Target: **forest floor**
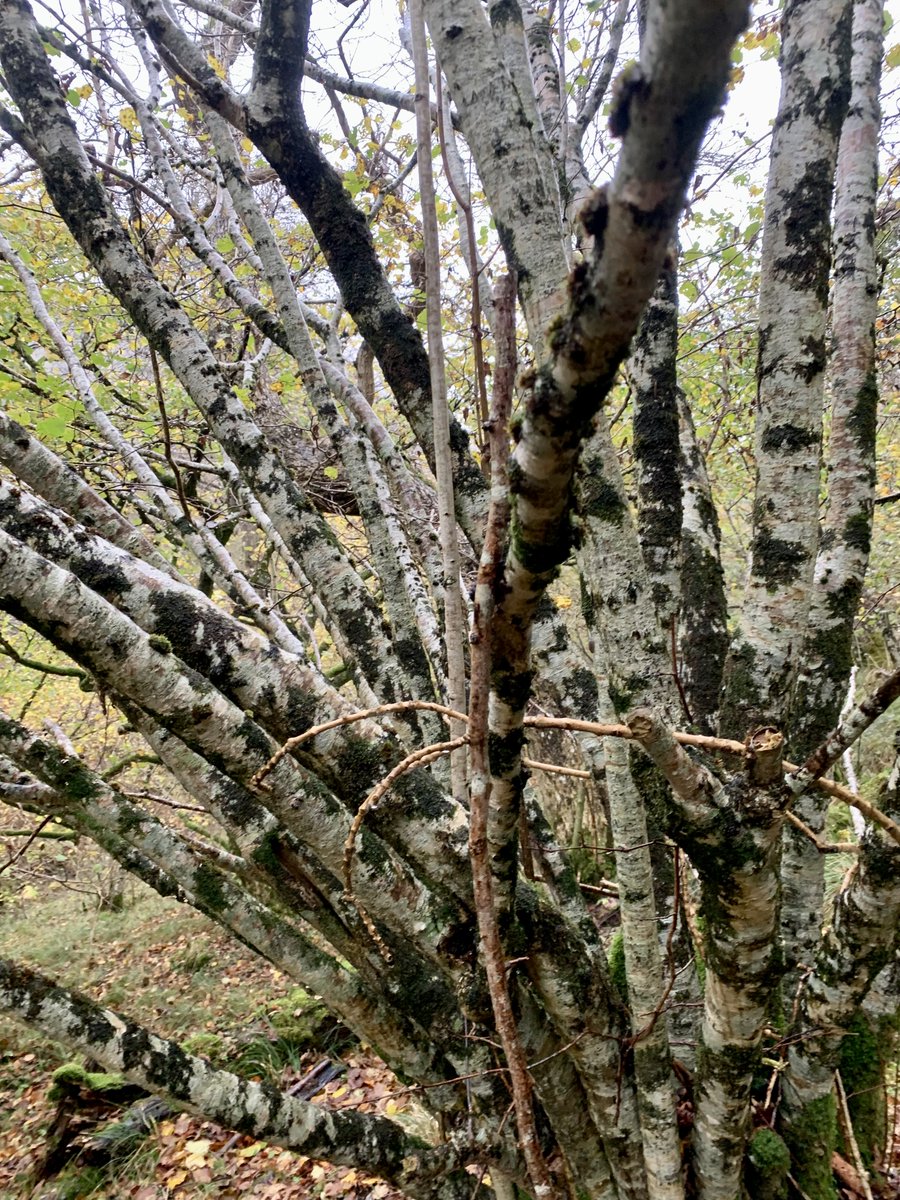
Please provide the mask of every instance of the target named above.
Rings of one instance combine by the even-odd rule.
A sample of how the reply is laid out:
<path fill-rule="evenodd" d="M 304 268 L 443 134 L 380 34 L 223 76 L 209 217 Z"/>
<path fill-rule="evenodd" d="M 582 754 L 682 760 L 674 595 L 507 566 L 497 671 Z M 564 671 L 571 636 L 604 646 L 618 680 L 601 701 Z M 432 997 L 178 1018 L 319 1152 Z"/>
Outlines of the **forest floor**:
<path fill-rule="evenodd" d="M 119 911 L 98 911 L 95 900 L 53 884 L 0 906 L 0 945 L 5 953 L 147 1024 L 152 1030 L 245 1075 L 265 1079 L 287 1089 L 329 1059 L 340 1072 L 314 1099 L 326 1105 L 387 1114 L 423 1136 L 430 1136 L 429 1120 L 376 1056 L 358 1043 L 283 975 L 251 955 L 195 911 L 162 899 L 139 885 Z M 386 1184 L 345 1167 L 332 1167 L 232 1133 L 182 1112 L 163 1119 L 129 1152 L 102 1170 L 74 1160 L 50 1178 L 41 1178 L 58 1104 L 49 1098 L 53 1072 L 64 1063 L 85 1061 L 79 1055 L 10 1020 L 0 1017 L 0 1196 L 5 1200 L 177 1200 L 240 1197 L 250 1200 L 297 1200 L 308 1197 L 354 1200 L 400 1200 L 400 1194 Z M 120 1118 L 123 1111 L 102 1104 L 93 1108 L 100 1125 Z M 92 1126 L 92 1115 L 78 1116 Z"/>
<path fill-rule="evenodd" d="M 336 1077 L 314 1096 L 317 1103 L 388 1115 L 422 1137 L 436 1137 L 435 1124 L 383 1064 L 286 977 L 246 951 L 197 912 L 162 898 L 119 872 L 83 891 L 51 877 L 0 895 L 0 947 L 4 953 L 134 1018 L 220 1065 L 289 1089 L 329 1062 Z M 60 1124 L 60 1107 L 50 1095 L 54 1070 L 83 1058 L 26 1027 L 0 1016 L 0 1199 L 9 1200 L 220 1200 L 238 1196 L 250 1200 L 402 1200 L 399 1192 L 359 1171 L 317 1162 L 238 1135 L 182 1112 L 165 1116 L 129 1150 L 104 1167 L 91 1166 L 77 1156 L 59 1170 L 47 1171 L 47 1153 L 57 1140 L 51 1131 Z M 125 1109 L 89 1099 L 75 1116 L 76 1147 L 105 1125 L 120 1119 Z M 888 1097 L 894 1119 L 884 1196 L 900 1196 L 900 1073 Z M 100 896 L 118 907 L 98 908 Z M 855 1200 L 859 1193 L 842 1190 L 841 1195 Z"/>

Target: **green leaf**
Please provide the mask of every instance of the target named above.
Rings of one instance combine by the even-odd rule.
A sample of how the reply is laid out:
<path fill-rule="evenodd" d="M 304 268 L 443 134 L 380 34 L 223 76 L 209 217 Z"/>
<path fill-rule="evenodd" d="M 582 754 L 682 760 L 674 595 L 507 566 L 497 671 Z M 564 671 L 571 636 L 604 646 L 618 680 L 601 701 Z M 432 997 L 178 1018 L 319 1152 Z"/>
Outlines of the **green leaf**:
<path fill-rule="evenodd" d="M 216 240 L 215 246 L 219 253 L 223 255 L 231 253 L 235 249 L 235 245 L 231 237 L 226 235 Z"/>
<path fill-rule="evenodd" d="M 64 438 L 69 429 L 69 420 L 67 416 L 56 414 L 39 419 L 35 425 L 36 432 L 41 440 L 59 440 Z"/>
<path fill-rule="evenodd" d="M 75 108 L 79 108 L 81 101 L 81 96 L 78 90 L 74 89 L 69 89 L 66 93 L 66 99 L 69 105 Z"/>
<path fill-rule="evenodd" d="M 347 171 L 343 177 L 343 182 L 350 195 L 355 197 L 364 187 L 364 181 L 356 171 Z"/>
<path fill-rule="evenodd" d="M 581 47 L 581 43 L 579 39 L 573 37 L 566 42 L 568 50 L 572 53 L 577 53 Z"/>
<path fill-rule="evenodd" d="M 888 69 L 894 69 L 900 66 L 900 43 L 897 43 L 888 50 L 885 57 L 885 64 Z"/>

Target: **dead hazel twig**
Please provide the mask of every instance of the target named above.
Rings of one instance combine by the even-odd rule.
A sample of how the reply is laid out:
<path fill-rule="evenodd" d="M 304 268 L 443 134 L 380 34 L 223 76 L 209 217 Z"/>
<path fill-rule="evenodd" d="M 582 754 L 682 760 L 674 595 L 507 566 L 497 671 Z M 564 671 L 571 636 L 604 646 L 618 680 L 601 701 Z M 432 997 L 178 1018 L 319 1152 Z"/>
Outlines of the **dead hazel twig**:
<path fill-rule="evenodd" d="M 285 742 L 263 767 L 251 778 L 250 785 L 262 791 L 269 790 L 263 781 L 285 756 L 298 746 L 322 733 L 362 720 L 401 711 L 413 710 L 437 712 L 450 720 L 467 722 L 467 716 L 447 706 L 427 701 L 412 700 L 392 703 L 354 712 L 313 727 Z M 843 786 L 830 780 L 817 778 L 802 784 L 802 790 L 811 786 L 856 809 L 885 832 L 900 846 L 900 827 L 878 808 Z M 634 735 L 628 725 L 606 724 L 574 719 L 539 716 L 525 717 L 524 726 L 534 728 L 551 728 L 590 733 L 600 737 L 623 737 L 634 741 Z M 747 756 L 746 744 L 730 739 L 672 731 L 672 735 L 678 744 Z M 799 785 L 790 777 L 802 769 L 796 765 L 784 759 L 782 765 L 786 775 L 786 783 L 793 791 Z M 535 769 L 552 770 L 558 773 L 574 773 L 575 768 L 563 768 L 529 759 L 526 765 Z"/>
<path fill-rule="evenodd" d="M 357 910 L 369 934 L 386 962 L 390 962 L 392 957 L 390 951 L 379 934 L 370 916 L 353 892 L 352 883 L 352 867 L 356 840 L 368 811 L 374 808 L 387 792 L 400 777 L 416 767 L 427 765 L 441 757 L 461 748 L 468 743 L 468 735 L 445 742 L 431 744 L 409 754 L 388 773 L 370 792 L 361 803 L 354 817 L 345 841 L 343 851 L 343 882 L 346 895 Z M 313 730 L 308 732 L 306 736 L 313 736 Z"/>
<path fill-rule="evenodd" d="M 824 841 L 817 836 L 814 831 L 810 828 L 791 811 L 786 811 L 785 815 L 788 822 L 805 835 L 817 848 L 822 853 L 857 853 L 859 849 L 858 843 L 830 843 Z"/>
<path fill-rule="evenodd" d="M 435 711 L 451 720 L 467 721 L 466 715 L 439 703 L 415 700 L 385 704 L 353 712 L 309 728 L 305 731 L 287 740 L 262 768 L 254 774 L 250 781 L 251 786 L 263 791 L 270 790 L 263 786 L 266 776 L 271 773 L 282 759 L 301 744 L 324 733 L 359 721 L 403 711 Z"/>

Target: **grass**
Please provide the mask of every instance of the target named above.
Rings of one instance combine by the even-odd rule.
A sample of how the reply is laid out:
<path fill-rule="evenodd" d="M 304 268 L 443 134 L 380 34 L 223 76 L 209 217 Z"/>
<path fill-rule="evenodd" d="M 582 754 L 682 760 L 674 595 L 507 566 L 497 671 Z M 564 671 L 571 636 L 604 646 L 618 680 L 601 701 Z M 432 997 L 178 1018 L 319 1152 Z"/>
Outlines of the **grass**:
<path fill-rule="evenodd" d="M 187 1044 L 189 1049 L 233 1070 L 280 1084 L 297 1076 L 325 1053 L 336 1056 L 349 1045 L 346 1036 L 320 1005 L 279 972 L 243 948 L 196 911 L 166 900 L 139 884 L 130 903 L 118 911 L 100 911 L 87 899 L 61 887 L 0 905 L 0 943 L 5 954 L 144 1023 L 155 1032 Z M 200 1135 L 215 1140 L 217 1132 L 188 1116 L 178 1117 L 178 1128 L 150 1138 L 112 1172 L 70 1167 L 35 1193 L 33 1171 L 40 1159 L 54 1106 L 47 1097 L 53 1071 L 65 1062 L 82 1061 L 71 1049 L 48 1041 L 40 1032 L 0 1015 L 0 1193 L 5 1200 L 52 1195 L 58 1200 L 79 1200 L 80 1196 L 149 1197 L 147 1178 L 158 1180 L 159 1195 L 223 1196 L 231 1192 L 204 1182 L 203 1169 L 196 1168 L 180 1188 L 170 1186 L 185 1146 Z M 251 1159 L 238 1159 L 240 1170 L 262 1169 L 277 1152 L 266 1149 Z M 211 1152 L 208 1171 L 233 1172 L 235 1164 L 221 1164 Z M 290 1155 L 280 1166 L 294 1170 L 301 1161 Z M 237 1138 L 233 1155 L 244 1153 Z M 291 1195 L 313 1195 L 304 1189 Z"/>

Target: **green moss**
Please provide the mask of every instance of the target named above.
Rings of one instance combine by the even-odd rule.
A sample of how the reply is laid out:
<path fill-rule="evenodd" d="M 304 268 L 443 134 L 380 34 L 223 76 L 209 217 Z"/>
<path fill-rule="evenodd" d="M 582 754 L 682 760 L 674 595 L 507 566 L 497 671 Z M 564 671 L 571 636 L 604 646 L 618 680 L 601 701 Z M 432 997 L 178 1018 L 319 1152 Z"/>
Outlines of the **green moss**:
<path fill-rule="evenodd" d="M 832 1173 L 831 1162 L 837 1141 L 836 1106 L 833 1094 L 829 1093 L 806 1106 L 783 1132 L 784 1140 L 791 1154 L 792 1174 L 798 1186 L 810 1200 L 838 1200 Z"/>
<path fill-rule="evenodd" d="M 124 1094 L 133 1097 L 136 1092 L 141 1091 L 119 1074 L 87 1071 L 83 1066 L 75 1062 L 69 1062 L 61 1066 L 53 1073 L 51 1086 L 48 1093 L 48 1099 L 55 1102 L 77 1091 L 84 1091 L 102 1095 L 106 1098 L 115 1101 L 121 1099 Z"/>
<path fill-rule="evenodd" d="M 183 1049 L 191 1055 L 203 1057 L 220 1066 L 224 1064 L 226 1052 L 226 1044 L 224 1039 L 221 1035 L 210 1032 L 199 1032 L 191 1035 L 182 1042 Z"/>
<path fill-rule="evenodd" d="M 194 875 L 193 889 L 200 906 L 210 913 L 221 912 L 229 907 L 223 889 L 221 872 L 207 864 L 200 864 Z"/>
<path fill-rule="evenodd" d="M 868 514 L 863 511 L 848 518 L 844 526 L 844 540 L 848 546 L 863 553 L 868 553 L 871 541 L 871 520 Z"/>
<path fill-rule="evenodd" d="M 76 1170 L 68 1169 L 60 1177 L 56 1192 L 58 1200 L 83 1200 L 87 1197 L 103 1195 L 110 1183 L 102 1167 L 85 1166 Z"/>
<path fill-rule="evenodd" d="M 385 871 L 390 866 L 390 859 L 387 849 L 382 842 L 363 826 L 358 843 L 357 854 L 358 860 L 374 873 Z"/>
<path fill-rule="evenodd" d="M 848 420 L 848 427 L 854 435 L 862 449 L 870 453 L 874 452 L 878 403 L 878 390 L 877 375 L 874 369 L 867 373 L 866 379 L 857 394 L 856 402 Z"/>
<path fill-rule="evenodd" d="M 780 1136 L 771 1129 L 761 1128 L 753 1134 L 748 1144 L 745 1167 L 745 1184 L 748 1195 L 757 1200 L 784 1200 L 787 1196 L 787 1177 L 791 1164 L 790 1151 Z"/>
<path fill-rule="evenodd" d="M 842 1043 L 839 1069 L 846 1094 L 855 1136 L 866 1167 L 871 1170 L 877 1161 L 884 1145 L 886 1129 L 885 1118 L 884 1080 L 885 1058 L 883 1051 L 885 1044 L 890 1045 L 891 1038 L 871 1023 L 863 1012 L 857 1012 Z"/>
<path fill-rule="evenodd" d="M 172 643 L 165 635 L 151 634 L 148 640 L 150 647 L 162 654 L 170 654 L 172 651 Z"/>
<path fill-rule="evenodd" d="M 801 568 L 807 558 L 807 552 L 801 543 L 773 537 L 764 528 L 756 536 L 753 547 L 753 559 L 754 573 L 764 584 L 768 590 L 774 590 L 780 585 L 793 583 L 798 577 Z"/>
<path fill-rule="evenodd" d="M 385 772 L 385 765 L 378 745 L 351 733 L 341 743 L 337 756 L 337 774 L 342 785 L 349 797 L 362 799 L 368 792 L 372 786 Z"/>
<path fill-rule="evenodd" d="M 620 928 L 614 935 L 608 951 L 608 962 L 611 980 L 616 986 L 623 1000 L 627 1003 L 628 997 L 628 989 L 624 947 L 624 936 Z"/>
<path fill-rule="evenodd" d="M 75 801 L 83 801 L 93 799 L 100 789 L 98 783 L 89 771 L 78 764 L 72 764 L 68 770 L 64 769 L 60 773 L 62 777 L 60 781 L 64 785 L 67 796 Z"/>

